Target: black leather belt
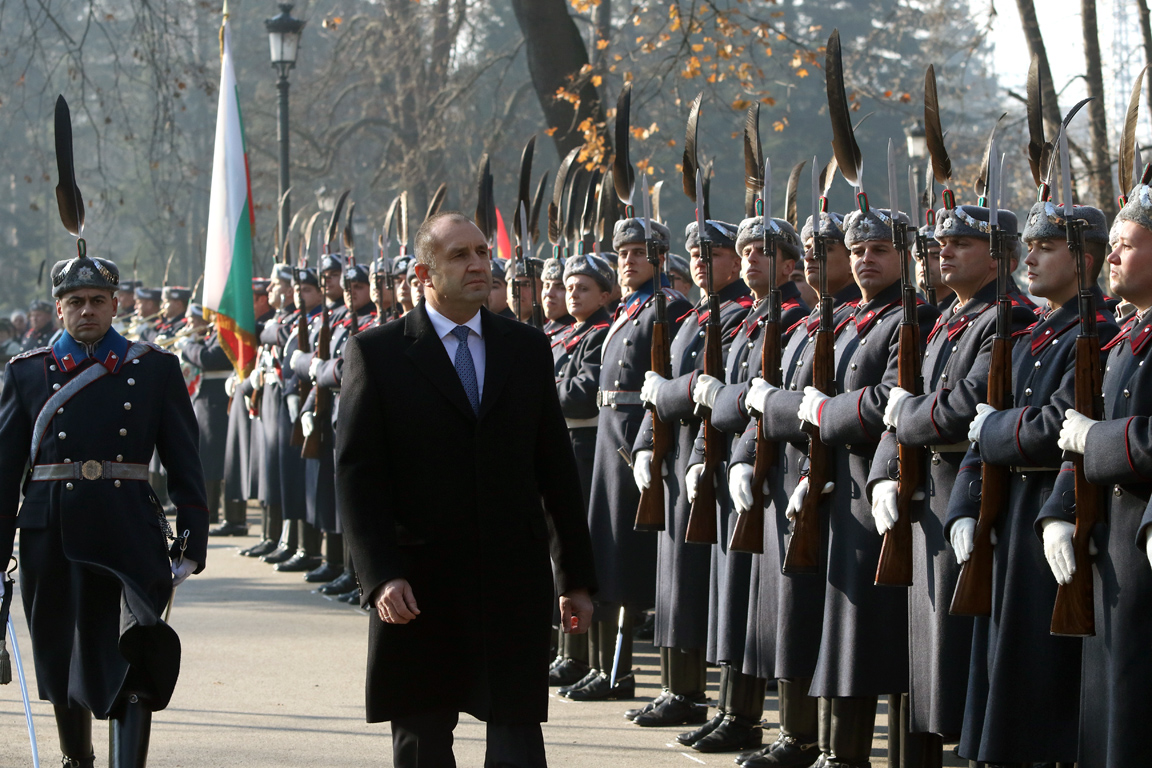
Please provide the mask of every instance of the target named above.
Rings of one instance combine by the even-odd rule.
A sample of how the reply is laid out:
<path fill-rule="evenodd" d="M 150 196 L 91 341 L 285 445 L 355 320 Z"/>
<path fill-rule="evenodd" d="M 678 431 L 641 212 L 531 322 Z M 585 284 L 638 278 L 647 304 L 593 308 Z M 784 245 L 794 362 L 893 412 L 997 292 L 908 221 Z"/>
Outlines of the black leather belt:
<path fill-rule="evenodd" d="M 118 480 L 137 480 L 146 481 L 150 478 L 148 465 L 108 461 L 87 460 L 89 461 L 37 465 L 32 468 L 31 479 L 35 481 L 70 480 L 97 480 L 101 479 Z"/>

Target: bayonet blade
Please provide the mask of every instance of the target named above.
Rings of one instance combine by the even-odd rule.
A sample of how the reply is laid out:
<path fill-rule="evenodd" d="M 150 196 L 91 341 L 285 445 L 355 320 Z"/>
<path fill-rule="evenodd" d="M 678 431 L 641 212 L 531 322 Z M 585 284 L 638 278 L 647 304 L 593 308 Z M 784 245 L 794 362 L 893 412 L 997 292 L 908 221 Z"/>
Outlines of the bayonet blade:
<path fill-rule="evenodd" d="M 762 189 L 763 219 L 762 224 L 766 229 L 771 227 L 771 223 L 773 219 L 772 210 L 772 193 L 771 170 L 771 163 L 770 158 L 764 158 L 763 165 L 763 185 Z"/>
<path fill-rule="evenodd" d="M 923 220 L 921 219 L 920 202 L 918 198 L 918 192 L 916 178 L 916 174 L 914 168 L 910 165 L 908 168 L 908 184 L 910 196 L 909 209 L 909 214 L 914 225 L 917 230 L 923 225 Z"/>
<path fill-rule="evenodd" d="M 992 229 L 998 228 L 999 188 L 999 163 L 995 162 L 996 154 L 996 145 L 994 135 L 990 140 L 988 147 L 989 156 L 987 185 L 989 212 L 989 224 Z"/>
<path fill-rule="evenodd" d="M 647 174 L 641 174 L 642 205 L 645 240 L 653 240 L 651 225 L 651 203 L 647 178 Z"/>
<path fill-rule="evenodd" d="M 661 198 L 661 194 L 664 181 L 660 180 L 653 185 L 651 194 L 652 214 L 652 220 L 663 223 L 661 215 L 661 208 L 660 204 Z"/>
<path fill-rule="evenodd" d="M 703 181 L 700 169 L 697 167 L 695 178 L 695 198 L 697 203 L 695 212 L 698 229 L 698 235 L 702 240 L 706 238 L 704 211 Z"/>
<path fill-rule="evenodd" d="M 889 137 L 887 152 L 889 199 L 890 211 L 894 223 L 899 207 L 897 189 L 896 157 L 893 141 Z"/>
<path fill-rule="evenodd" d="M 819 205 L 820 189 L 820 173 L 817 164 L 818 160 L 814 155 L 811 170 L 811 206 L 813 221 L 813 228 L 814 232 L 819 228 L 820 220 L 820 209 Z"/>
<path fill-rule="evenodd" d="M 1072 218 L 1073 211 L 1072 200 L 1071 168 L 1067 137 L 1065 132 L 1061 131 L 1059 139 L 1060 146 L 1059 151 L 1060 155 L 1061 175 L 1064 215 L 1066 220 Z"/>
<path fill-rule="evenodd" d="M 519 236 L 523 251 L 525 257 L 532 255 L 532 246 L 529 234 L 527 212 L 522 200 L 519 205 L 519 217 L 520 227 Z"/>

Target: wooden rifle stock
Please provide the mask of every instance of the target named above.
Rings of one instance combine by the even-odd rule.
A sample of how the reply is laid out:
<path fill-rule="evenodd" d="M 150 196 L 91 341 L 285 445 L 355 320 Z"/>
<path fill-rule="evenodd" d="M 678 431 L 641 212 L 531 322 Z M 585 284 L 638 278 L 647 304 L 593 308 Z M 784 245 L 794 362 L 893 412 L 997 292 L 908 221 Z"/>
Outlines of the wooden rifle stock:
<path fill-rule="evenodd" d="M 815 573 L 820 567 L 821 527 L 819 518 L 824 486 L 832 480 L 831 449 L 821 441 L 818 427 L 806 423 L 805 427 L 809 434 L 809 451 L 808 492 L 793 522 L 793 531 L 788 543 L 782 570 L 786 573 Z M 831 297 L 821 297 L 821 326 L 815 335 L 813 363 L 813 386 L 828 396 L 834 395 L 834 332 L 831 321 Z"/>
<path fill-rule="evenodd" d="M 729 544 L 729 550 L 763 554 L 765 497 L 763 487 L 778 457 L 778 445 L 776 441 L 767 439 L 763 433 L 762 416 L 756 419 L 756 435 L 751 492 L 751 506 L 749 510 L 738 516 Z M 779 387 L 781 382 L 779 313 L 774 309 L 769 310 L 769 317 L 762 326 L 761 377 L 774 386 Z M 773 291 L 769 301 L 778 301 L 778 292 Z"/>
<path fill-rule="evenodd" d="M 319 459 L 321 447 L 327 442 L 324 438 L 327 430 L 321 428 L 324 419 L 330 419 L 332 391 L 325 387 L 316 387 L 313 413 L 314 417 L 314 427 L 312 432 L 304 438 L 301 454 L 302 458 L 309 459 Z M 330 336 L 331 332 L 329 311 L 325 302 L 322 311 L 322 323 L 318 335 L 315 353 L 317 359 L 324 361 L 329 359 Z"/>
<path fill-rule="evenodd" d="M 991 615 L 993 563 L 992 531 L 999 513 L 1008 503 L 1010 467 L 986 463 L 982 464 L 980 505 L 970 557 L 961 567 L 950 608 L 951 615 L 986 616 Z M 1012 401 L 1012 356 L 1010 336 L 998 332 L 993 342 L 988 380 L 988 404 L 998 410 L 1010 409 Z M 1010 312 L 1011 302 L 1006 298 L 1001 298 L 998 312 Z"/>
<path fill-rule="evenodd" d="M 298 349 L 306 354 L 311 351 L 309 340 L 308 313 L 304 306 L 299 290 L 296 297 L 298 307 L 300 307 L 297 323 L 297 331 Z M 304 446 L 304 436 L 300 413 L 298 413 L 294 422 L 292 434 L 290 440 L 290 445 L 296 447 Z M 299 397 L 302 411 L 303 403 L 311 389 L 311 382 L 302 377 L 298 382 L 298 388 L 297 393 Z"/>
<path fill-rule="evenodd" d="M 665 492 L 662 467 L 672 448 L 671 426 L 661 420 L 656 410 L 652 408 L 652 433 L 653 437 L 652 478 L 647 488 L 642 490 L 634 524 L 634 531 L 664 532 L 666 525 Z M 666 310 L 666 297 L 661 289 L 657 291 L 654 295 L 656 314 L 653 324 L 651 348 L 651 370 L 666 378 L 671 376 L 669 325 Z"/>
<path fill-rule="evenodd" d="M 1092 528 L 1104 517 L 1105 503 L 1104 488 L 1089 482 L 1084 471 L 1082 454 L 1072 454 L 1075 471 L 1074 479 L 1076 520 L 1072 543 L 1076 568 L 1069 583 L 1058 586 L 1050 628 L 1051 634 L 1069 636 L 1091 636 L 1095 635 L 1094 612 L 1094 582 L 1089 545 Z M 1096 312 L 1094 296 L 1086 284 L 1090 280 L 1084 273 L 1082 220 L 1067 220 L 1070 247 L 1078 261 L 1081 287 L 1079 300 L 1080 330 L 1076 343 L 1074 403 L 1076 410 L 1094 420 L 1100 420 L 1103 416 L 1100 340 L 1096 328 Z"/>
<path fill-rule="evenodd" d="M 710 411 L 704 409 L 701 428 L 704 440 L 704 468 L 698 480 L 695 495 L 691 504 L 685 536 L 685 541 L 689 543 L 714 544 L 718 542 L 717 503 L 715 479 L 723 460 L 721 456 L 724 438 L 721 432 L 713 426 Z M 721 334 L 719 319 L 718 301 L 714 293 L 710 298 L 709 318 L 705 328 L 704 373 L 722 380 L 724 376 Z"/>

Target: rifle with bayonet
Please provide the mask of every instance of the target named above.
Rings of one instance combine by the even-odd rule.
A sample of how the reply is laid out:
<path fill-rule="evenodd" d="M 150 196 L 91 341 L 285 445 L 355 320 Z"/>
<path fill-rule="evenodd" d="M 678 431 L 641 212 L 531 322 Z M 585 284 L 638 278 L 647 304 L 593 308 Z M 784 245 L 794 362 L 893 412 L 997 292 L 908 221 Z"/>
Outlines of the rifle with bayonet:
<path fill-rule="evenodd" d="M 897 519 L 884 535 L 874 580 L 877 585 L 911 586 L 913 582 L 912 515 L 914 497 L 923 484 L 925 473 L 925 454 L 921 447 L 898 443 Z M 894 148 L 890 139 L 888 149 L 890 205 L 893 246 L 900 256 L 902 317 L 898 333 L 898 386 L 915 396 L 923 394 L 921 367 L 922 351 L 917 309 L 918 301 L 908 248 L 908 229 L 898 216 Z M 910 208 L 913 222 L 919 222 L 919 217 L 915 173 L 909 167 Z"/>
<path fill-rule="evenodd" d="M 1104 516 L 1106 502 L 1103 487 L 1089 482 L 1085 474 L 1083 454 L 1071 453 L 1069 457 L 1074 465 L 1075 523 L 1072 540 L 1075 569 L 1068 583 L 1058 585 L 1050 627 L 1052 635 L 1087 637 L 1095 634 L 1094 609 L 1094 581 L 1089 548 L 1092 529 Z M 1073 216 L 1070 167 L 1066 135 L 1062 131 L 1059 138 L 1064 201 L 1063 210 L 1068 247 L 1075 261 L 1078 281 L 1079 329 L 1075 351 L 1074 408 L 1092 420 L 1102 420 L 1103 414 L 1101 358 L 1100 339 L 1097 331 L 1095 297 L 1092 291 L 1093 282 L 1086 266 L 1083 230 L 1088 222 Z M 1143 71 L 1137 81 L 1133 102 L 1137 105 L 1143 82 Z M 1121 167 L 1126 163 L 1131 174 L 1132 158 L 1121 151 Z M 1129 181 L 1121 171 L 1121 183 Z"/>
<path fill-rule="evenodd" d="M 667 313 L 667 298 L 662 288 L 661 254 L 651 226 L 652 220 L 651 201 L 646 174 L 641 174 L 641 192 L 646 258 L 652 268 L 652 299 L 654 308 L 649 369 L 666 379 L 671 377 L 670 328 Z M 642 489 L 634 523 L 634 530 L 656 532 L 666 530 L 665 487 L 662 468 L 673 448 L 671 425 L 662 420 L 654 406 L 649 406 L 652 419 L 652 479 L 647 488 Z M 635 185 L 634 176 L 628 156 L 628 128 L 631 84 L 626 82 L 618 101 L 616 120 L 617 152 L 615 163 L 620 170 L 612 176 L 619 197 L 624 190 L 627 195 L 620 197 L 626 206 L 626 216 L 634 216 L 633 196 Z"/>
<path fill-rule="evenodd" d="M 774 387 L 780 387 L 782 380 L 780 339 L 781 332 L 782 297 L 776 281 L 778 269 L 778 254 L 776 229 L 771 212 L 771 159 L 761 159 L 758 131 L 754 126 L 758 121 L 750 110 L 745 133 L 746 194 L 759 187 L 759 197 L 755 201 L 755 215 L 760 216 L 763 229 L 763 248 L 771 281 L 767 298 L 768 306 L 766 315 L 760 329 L 761 341 L 761 377 Z M 729 542 L 729 550 L 759 554 L 763 552 L 764 528 L 764 485 L 772 468 L 778 460 L 778 443 L 767 438 L 763 430 L 762 416 L 757 416 L 750 508 L 738 517 Z M 762 175 L 755 172 L 763 162 Z"/>
<path fill-rule="evenodd" d="M 1000 411 L 1013 407 L 1012 377 L 1012 301 L 1008 293 L 1010 266 L 1010 237 L 1000 229 L 998 222 L 1002 174 L 1002 159 L 997 155 L 994 129 L 988 145 L 987 182 L 985 186 L 989 211 L 990 252 L 997 265 L 996 330 L 993 338 L 987 385 L 987 404 Z M 950 607 L 951 615 L 986 616 L 991 615 L 993 565 L 993 546 L 991 538 L 1000 510 L 1007 506 L 1009 498 L 1010 467 L 983 462 L 981 469 L 981 491 L 980 504 L 970 557 L 961 567 Z M 946 194 L 946 206 L 950 205 Z"/>
<path fill-rule="evenodd" d="M 808 492 L 794 519 L 792 534 L 788 542 L 782 569 L 784 573 L 811 573 L 819 570 L 821 546 L 820 503 L 824 496 L 823 487 L 832 479 L 831 450 L 820 438 L 819 428 L 805 421 L 804 428 L 808 435 Z M 812 363 L 812 386 L 828 396 L 835 395 L 833 300 L 828 292 L 827 277 L 827 243 L 820 231 L 821 215 L 826 213 L 827 199 L 819 195 L 817 159 L 813 158 L 812 175 L 813 235 L 812 259 L 817 268 L 819 297 L 818 302 L 819 323 L 813 344 L 814 348 Z"/>
<path fill-rule="evenodd" d="M 707 232 L 707 196 L 704 189 L 703 172 L 695 157 L 695 140 L 684 151 L 692 150 L 692 162 L 684 164 L 684 189 L 695 204 L 700 258 L 705 267 L 705 291 L 707 296 L 708 316 L 705 325 L 705 336 L 703 373 L 720 380 L 724 379 L 719 300 L 714 284 L 712 243 Z M 710 409 L 700 406 L 697 411 L 702 416 L 701 429 L 704 446 L 703 470 L 697 482 L 695 495 L 691 503 L 684 540 L 689 543 L 713 544 L 717 542 L 718 528 L 715 482 L 716 473 L 723 462 L 724 438 L 721 432 L 713 426 Z M 693 106 L 689 130 L 695 137 L 700 101 L 699 97 Z"/>
<path fill-rule="evenodd" d="M 321 448 L 328 443 L 328 430 L 320 427 L 331 416 L 332 391 L 325 387 L 316 387 L 313 410 L 315 426 L 311 433 L 305 436 L 301 453 L 303 459 L 319 459 Z M 315 351 L 315 358 L 326 362 L 330 357 L 331 321 L 327 298 L 321 289 L 321 324 L 318 333 Z M 327 235 L 322 253 L 318 255 L 317 275 L 319 279 L 323 279 L 320 270 L 323 263 L 323 256 L 330 253 L 330 244 L 338 234 L 342 208 L 350 191 L 345 191 L 338 200 L 327 230 Z M 352 220 L 349 216 L 349 228 Z"/>

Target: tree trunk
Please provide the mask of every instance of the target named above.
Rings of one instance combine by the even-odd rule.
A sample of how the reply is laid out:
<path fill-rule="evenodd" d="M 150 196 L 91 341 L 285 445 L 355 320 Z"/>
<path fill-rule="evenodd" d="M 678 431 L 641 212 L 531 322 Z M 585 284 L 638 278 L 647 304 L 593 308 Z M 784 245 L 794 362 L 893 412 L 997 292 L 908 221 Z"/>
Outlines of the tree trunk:
<path fill-rule="evenodd" d="M 1062 119 L 1052 75 L 1033 0 L 1017 0 L 1017 5 L 1029 51 L 1032 56 L 1038 57 L 1040 74 L 1042 85 L 1042 111 L 1046 126 L 1046 133 L 1050 138 L 1054 138 Z"/>
<path fill-rule="evenodd" d="M 512 7 L 525 40 L 528 66 L 535 91 L 549 126 L 557 129 L 552 137 L 561 158 L 584 141 L 578 125 L 589 116 L 597 123 L 605 122 L 605 112 L 596 90 L 590 80 L 585 80 L 579 88 L 579 103 L 574 111 L 572 103 L 554 97 L 558 90 L 571 88 L 572 81 L 589 61 L 587 49 L 574 21 L 569 15 L 566 0 L 512 0 Z"/>
<path fill-rule="evenodd" d="M 1139 13 L 1139 25 L 1141 30 L 1146 64 L 1152 69 L 1152 21 L 1150 21 L 1150 13 L 1148 0 L 1136 0 Z M 1145 87 L 1145 94 L 1149 111 L 1152 115 L 1152 88 Z M 1143 169 L 1138 167 L 1135 172 L 1137 178 Z M 1131 190 L 1120 190 L 1121 194 L 1126 194 Z M 1152 79 L 1152 74 L 1148 74 L 1146 79 Z"/>
<path fill-rule="evenodd" d="M 1096 204 L 1110 221 L 1118 213 L 1111 172 L 1110 145 L 1106 121 L 1106 109 L 1097 21 L 1096 0 L 1081 0 L 1088 94 L 1093 100 L 1086 105 L 1089 117 L 1090 138 L 1092 146 L 1092 163 L 1088 168 L 1089 182 Z"/>

